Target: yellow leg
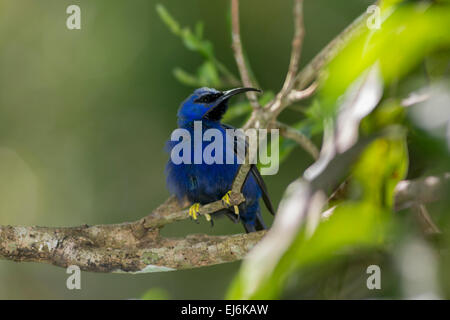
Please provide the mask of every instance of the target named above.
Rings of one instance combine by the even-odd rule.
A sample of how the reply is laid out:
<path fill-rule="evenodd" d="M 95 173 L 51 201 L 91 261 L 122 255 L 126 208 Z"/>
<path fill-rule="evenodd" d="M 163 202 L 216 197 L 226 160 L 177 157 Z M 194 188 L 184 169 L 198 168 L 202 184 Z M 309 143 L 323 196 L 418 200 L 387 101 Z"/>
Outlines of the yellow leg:
<path fill-rule="evenodd" d="M 222 197 L 222 201 L 226 204 L 230 206 L 231 206 L 230 197 L 231 190 L 229 191 Z M 236 215 L 239 215 L 239 210 L 238 206 L 234 205 L 233 208 L 234 206 L 234 211 Z"/>
<path fill-rule="evenodd" d="M 200 205 L 199 203 L 194 203 L 189 209 L 189 215 L 192 219 L 197 220 L 198 218 L 199 209 Z"/>

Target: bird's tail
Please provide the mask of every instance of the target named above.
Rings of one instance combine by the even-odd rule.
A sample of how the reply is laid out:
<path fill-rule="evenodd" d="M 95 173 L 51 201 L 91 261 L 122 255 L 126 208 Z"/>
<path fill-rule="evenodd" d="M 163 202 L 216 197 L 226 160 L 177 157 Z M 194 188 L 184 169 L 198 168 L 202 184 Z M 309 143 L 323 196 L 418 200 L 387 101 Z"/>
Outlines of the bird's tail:
<path fill-rule="evenodd" d="M 263 230 L 267 229 L 267 228 L 263 220 L 259 209 L 256 213 L 255 218 L 254 220 L 246 221 L 242 221 L 244 228 L 247 233 Z"/>

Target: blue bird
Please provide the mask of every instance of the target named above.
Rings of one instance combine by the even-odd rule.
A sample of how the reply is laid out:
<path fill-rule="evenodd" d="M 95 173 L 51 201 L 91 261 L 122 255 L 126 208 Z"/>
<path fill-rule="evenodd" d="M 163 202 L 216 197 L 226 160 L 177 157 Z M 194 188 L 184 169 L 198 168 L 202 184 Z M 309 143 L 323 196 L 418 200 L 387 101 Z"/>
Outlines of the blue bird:
<path fill-rule="evenodd" d="M 226 161 L 226 156 L 228 152 L 232 153 L 235 160 L 237 159 L 237 146 L 233 141 L 233 146 L 223 143 L 223 162 L 206 164 L 204 160 L 199 163 L 194 161 L 194 153 L 184 155 L 191 160 L 175 164 L 170 156 L 165 172 L 167 177 L 166 181 L 169 192 L 181 201 L 186 198 L 191 204 L 189 215 L 196 221 L 199 206 L 216 201 L 221 199 L 229 204 L 229 193 L 240 165 L 235 161 L 230 165 Z M 223 142 L 227 138 L 227 129 L 234 129 L 230 126 L 220 122 L 227 109 L 229 99 L 234 95 L 248 91 L 260 91 L 252 88 L 238 88 L 223 92 L 210 88 L 199 88 L 182 103 L 177 114 L 179 129 L 185 129 L 193 138 L 195 123 L 201 122 L 202 133 L 211 128 L 219 131 Z M 243 194 L 246 200 L 236 208 L 227 208 L 213 214 L 213 218 L 224 214 L 234 222 L 241 221 L 247 233 L 266 229 L 261 214 L 259 199 L 262 197 L 270 213 L 275 214 L 265 185 L 256 165 L 252 165 L 242 189 Z M 166 145 L 166 151 L 172 154 L 173 149 L 180 142 L 170 139 Z M 195 147 L 195 139 L 190 139 L 188 143 L 192 151 Z M 201 140 L 201 147 L 202 153 L 208 144 Z M 211 215 L 205 215 L 207 220 L 213 222 Z M 184 149 L 179 155 L 183 156 Z"/>

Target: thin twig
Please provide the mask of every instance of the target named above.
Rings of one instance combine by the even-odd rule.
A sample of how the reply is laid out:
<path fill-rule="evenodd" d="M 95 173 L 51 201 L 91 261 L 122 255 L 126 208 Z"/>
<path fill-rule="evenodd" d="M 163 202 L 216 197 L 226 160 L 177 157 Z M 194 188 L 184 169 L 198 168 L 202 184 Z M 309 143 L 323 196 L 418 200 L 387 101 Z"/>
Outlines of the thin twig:
<path fill-rule="evenodd" d="M 285 96 L 290 92 L 294 84 L 296 75 L 297 74 L 302 50 L 302 46 L 305 32 L 304 28 L 303 17 L 303 0 L 295 0 L 294 9 L 293 8 L 294 16 L 294 24 L 295 26 L 294 37 L 292 41 L 292 45 L 290 63 L 283 87 L 280 92 L 280 95 Z"/>
<path fill-rule="evenodd" d="M 426 93 L 419 93 L 413 92 L 407 97 L 401 100 L 400 104 L 404 107 L 409 107 L 426 101 L 430 98 L 430 94 L 425 92 Z"/>
<path fill-rule="evenodd" d="M 421 225 L 424 233 L 429 235 L 440 234 L 441 232 L 440 230 L 433 221 L 424 204 L 417 204 L 412 207 L 412 209 L 416 212 Z"/>
<path fill-rule="evenodd" d="M 276 118 L 278 115 L 290 102 L 287 98 L 294 86 L 300 60 L 304 36 L 303 11 L 303 0 L 295 0 L 293 11 L 294 15 L 294 23 L 295 29 L 292 44 L 290 63 L 286 77 L 282 88 L 275 98 L 269 104 L 266 108 L 270 110 L 272 118 Z"/>
<path fill-rule="evenodd" d="M 442 193 L 450 183 L 450 173 L 446 173 L 442 176 L 429 176 L 425 178 L 413 180 L 405 180 L 397 184 L 395 191 L 395 210 L 397 211 L 411 206 L 418 203 L 424 204 L 430 202 L 437 200 L 442 194 Z"/>
<path fill-rule="evenodd" d="M 216 59 L 214 59 L 214 63 L 215 63 L 219 71 L 225 76 L 225 80 L 227 81 L 229 85 L 234 87 L 240 85 L 240 80 L 231 72 L 227 69 L 225 65 Z"/>
<path fill-rule="evenodd" d="M 276 127 L 280 130 L 280 134 L 286 138 L 290 139 L 296 142 L 306 151 L 312 156 L 314 160 L 317 160 L 319 156 L 319 150 L 315 145 L 309 138 L 299 131 L 294 129 L 287 125 L 278 121 L 276 123 Z"/>
<path fill-rule="evenodd" d="M 288 102 L 287 105 L 289 105 L 298 101 L 300 101 L 310 97 L 314 94 L 318 87 L 318 83 L 319 82 L 315 81 L 310 86 L 303 90 L 293 90 L 289 93 L 287 98 Z"/>
<path fill-rule="evenodd" d="M 361 30 L 360 26 L 364 23 L 367 13 L 363 13 L 339 34 L 326 46 L 303 68 L 296 78 L 296 82 L 295 87 L 299 90 L 303 90 L 309 84 L 316 79 L 319 72 L 327 62 L 329 62 L 336 54 L 347 42 L 354 35 Z"/>
<path fill-rule="evenodd" d="M 231 0 L 231 9 L 232 31 L 232 45 L 234 52 L 235 59 L 238 67 L 242 82 L 245 87 L 254 87 L 250 77 L 247 67 L 243 52 L 240 33 L 239 12 L 239 0 Z M 250 91 L 246 93 L 249 100 L 251 104 L 254 109 L 258 109 L 262 106 L 260 106 L 255 93 Z"/>
<path fill-rule="evenodd" d="M 147 229 L 157 227 L 162 227 L 165 225 L 175 222 L 184 220 L 189 216 L 188 209 L 182 210 L 174 210 L 164 211 L 162 215 L 157 212 L 151 214 L 146 217 L 142 218 L 142 226 Z M 199 207 L 198 215 L 204 215 L 213 213 L 229 207 L 229 205 L 226 205 L 222 200 L 218 200 Z M 240 191 L 232 190 L 233 191 L 230 197 L 230 202 L 232 206 L 238 205 L 245 201 L 244 197 Z M 241 170 L 238 170 L 238 176 L 241 177 L 242 175 Z"/>

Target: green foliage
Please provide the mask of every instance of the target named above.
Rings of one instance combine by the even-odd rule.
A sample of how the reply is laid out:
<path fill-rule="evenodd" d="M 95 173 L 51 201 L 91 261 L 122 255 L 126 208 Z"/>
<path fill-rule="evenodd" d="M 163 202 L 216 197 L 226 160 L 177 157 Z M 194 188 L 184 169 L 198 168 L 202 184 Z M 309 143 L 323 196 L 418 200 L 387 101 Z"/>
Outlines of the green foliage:
<path fill-rule="evenodd" d="M 157 12 L 162 20 L 172 33 L 181 38 L 185 47 L 189 50 L 196 52 L 201 55 L 204 60 L 202 64 L 198 67 L 195 73 L 191 73 L 180 67 L 174 68 L 173 73 L 176 79 L 181 83 L 187 86 L 195 88 L 202 87 L 211 87 L 220 89 L 240 85 L 240 81 L 227 68 L 224 64 L 217 59 L 214 53 L 213 45 L 210 41 L 203 38 L 203 34 L 204 26 L 203 22 L 197 22 L 193 31 L 188 27 L 181 27 L 179 23 L 172 17 L 168 11 L 161 3 L 156 6 Z M 224 120 L 226 122 L 234 120 L 236 118 L 248 116 L 252 110 L 251 105 L 247 102 L 242 102 L 231 106 L 225 115 Z M 269 91 L 263 94 L 259 99 L 261 106 L 270 101 L 274 96 L 273 92 Z"/>
<path fill-rule="evenodd" d="M 320 92 L 324 107 L 322 112 L 325 116 L 335 112 L 334 108 L 336 101 L 362 72 L 374 64 L 378 63 L 386 86 L 394 81 L 403 77 L 428 55 L 441 49 L 450 47 L 450 8 L 446 6 L 430 6 L 421 2 L 417 3 L 406 3 L 396 6 L 390 4 L 397 1 L 389 1 L 382 6 L 381 17 L 383 22 L 379 30 L 372 30 L 365 28 L 362 33 L 351 40 L 348 44 L 330 64 L 327 69 L 327 76 Z"/>
<path fill-rule="evenodd" d="M 198 69 L 196 75 L 191 74 L 180 68 L 175 68 L 173 72 L 174 75 L 177 80 L 185 85 L 193 87 L 219 87 L 223 86 L 216 69 L 214 66 L 214 64 L 209 61 L 205 61 Z"/>
<path fill-rule="evenodd" d="M 446 74 L 448 63 L 450 60 L 450 52 L 445 50 L 441 51 L 435 52 L 427 57 L 425 61 L 426 69 L 429 76 L 432 80 L 438 80 L 444 77 L 445 73 Z"/>
<path fill-rule="evenodd" d="M 284 284 L 290 276 L 306 267 L 317 266 L 329 260 L 345 254 L 350 250 L 381 247 L 385 245 L 385 234 L 388 229 L 392 205 L 393 193 L 395 185 L 406 176 L 408 160 L 404 139 L 389 139 L 383 138 L 375 141 L 366 149 L 352 170 L 351 187 L 354 191 L 353 197 L 338 204 L 329 219 L 319 224 L 312 236 L 303 228 L 299 231 L 298 235 L 278 263 L 271 275 L 260 284 L 250 297 L 245 295 L 245 287 L 254 284 L 248 283 L 246 274 L 240 274 L 233 283 L 228 294 L 228 298 L 233 299 L 249 298 L 254 299 L 270 299 L 279 298 L 282 293 Z"/>
<path fill-rule="evenodd" d="M 352 188 L 364 194 L 364 201 L 372 204 L 386 210 L 391 210 L 393 206 L 394 193 L 394 189 L 398 182 L 406 177 L 408 165 L 408 157 L 406 143 L 405 139 L 390 140 L 384 139 L 378 139 L 366 148 L 360 159 L 356 164 L 352 171 Z"/>
<path fill-rule="evenodd" d="M 157 4 L 156 10 L 162 20 L 170 30 L 174 34 L 182 40 L 184 45 L 188 50 L 196 52 L 202 56 L 204 61 L 197 69 L 195 74 L 190 73 L 178 67 L 173 70 L 174 75 L 179 82 L 190 87 L 210 87 L 221 88 L 233 85 L 237 85 L 239 82 L 231 72 L 215 57 L 213 45 L 210 41 L 203 38 L 203 33 L 204 27 L 203 22 L 197 22 L 193 31 L 188 27 L 181 27 L 179 23 L 172 17 L 168 11 L 162 4 Z"/>
<path fill-rule="evenodd" d="M 370 115 L 363 120 L 361 124 L 361 130 L 367 134 L 371 133 L 376 132 L 387 126 L 404 122 L 405 114 L 405 108 L 400 105 L 399 101 L 392 99 L 387 99 Z"/>
<path fill-rule="evenodd" d="M 331 216 L 325 221 L 320 223 L 312 235 L 307 231 L 307 227 L 303 225 L 270 274 L 265 274 L 261 280 L 255 280 L 247 269 L 243 268 L 232 284 L 227 297 L 233 299 L 249 298 L 254 299 L 272 299 L 282 297 L 287 283 L 296 275 L 308 276 L 301 272 L 315 268 L 322 268 L 331 260 L 358 252 L 362 249 L 385 249 L 391 237 L 387 236 L 396 222 L 392 219 L 394 195 L 394 189 L 398 182 L 406 177 L 409 163 L 405 132 L 405 110 L 400 104 L 400 97 L 386 97 L 373 112 L 363 119 L 360 128 L 360 134 L 364 137 L 380 133 L 392 128 L 400 129 L 400 135 L 380 137 L 364 149 L 357 162 L 352 166 L 347 178 L 348 188 L 344 199 L 337 200 Z M 299 124 L 312 123 L 318 126 L 329 118 L 335 119 L 341 110 L 342 98 L 352 85 L 372 66 L 379 68 L 384 87 L 394 82 L 400 84 L 419 63 L 429 59 L 428 64 L 434 74 L 439 74 L 437 66 L 448 65 L 448 48 L 450 44 L 450 7 L 425 4 L 421 2 L 383 1 L 381 5 L 382 24 L 379 30 L 362 29 L 338 54 L 324 70 L 319 93 L 319 98 L 308 108 L 305 119 Z M 291 146 L 282 143 L 282 157 L 291 150 Z"/>
<path fill-rule="evenodd" d="M 420 1 L 384 0 L 380 2 L 382 24 L 380 29 L 370 29 L 363 23 L 361 28 L 324 69 L 321 76 L 318 96 L 304 112 L 304 117 L 293 121 L 292 127 L 309 138 L 323 132 L 324 123 L 336 123 L 344 104 L 346 96 L 359 81 L 372 69 L 380 73 L 377 80 L 385 92 L 377 101 L 377 107 L 358 121 L 360 139 L 378 137 L 363 149 L 355 162 L 349 163 L 345 169 L 347 188 L 345 197 L 334 201 L 331 216 L 319 224 L 312 234 L 307 222 L 303 224 L 279 259 L 271 273 L 256 281 L 249 270 L 242 268 L 230 287 L 227 297 L 233 299 L 251 298 L 256 299 L 270 299 L 282 297 L 290 280 L 312 268 L 322 268 L 330 261 L 365 250 L 384 250 L 391 239 L 389 232 L 400 229 L 393 218 L 394 189 L 398 182 L 407 176 L 409 164 L 408 146 L 405 133 L 408 128 L 405 109 L 401 105 L 402 96 L 395 94 L 399 91 L 386 89 L 403 85 L 418 65 L 423 64 L 431 80 L 441 79 L 446 76 L 449 58 L 450 36 L 450 8 L 448 1 L 441 1 L 437 4 Z M 194 30 L 183 28 L 174 20 L 161 4 L 156 7 L 161 18 L 173 33 L 181 38 L 186 48 L 200 54 L 205 60 L 194 75 L 177 67 L 173 73 L 181 83 L 190 86 L 205 86 L 222 87 L 235 81 L 234 76 L 215 58 L 212 44 L 203 38 L 203 23 L 197 23 Z M 223 119 L 227 122 L 248 116 L 252 109 L 248 101 L 231 106 Z M 280 137 L 280 165 L 298 144 Z M 274 98 L 273 92 L 269 91 L 259 98 L 262 106 Z M 377 91 L 369 84 L 367 90 Z M 386 134 L 395 130 L 396 134 Z"/>
<path fill-rule="evenodd" d="M 159 288 L 152 288 L 148 290 L 142 295 L 141 300 L 166 300 L 170 298 L 168 293 L 165 289 Z"/>

